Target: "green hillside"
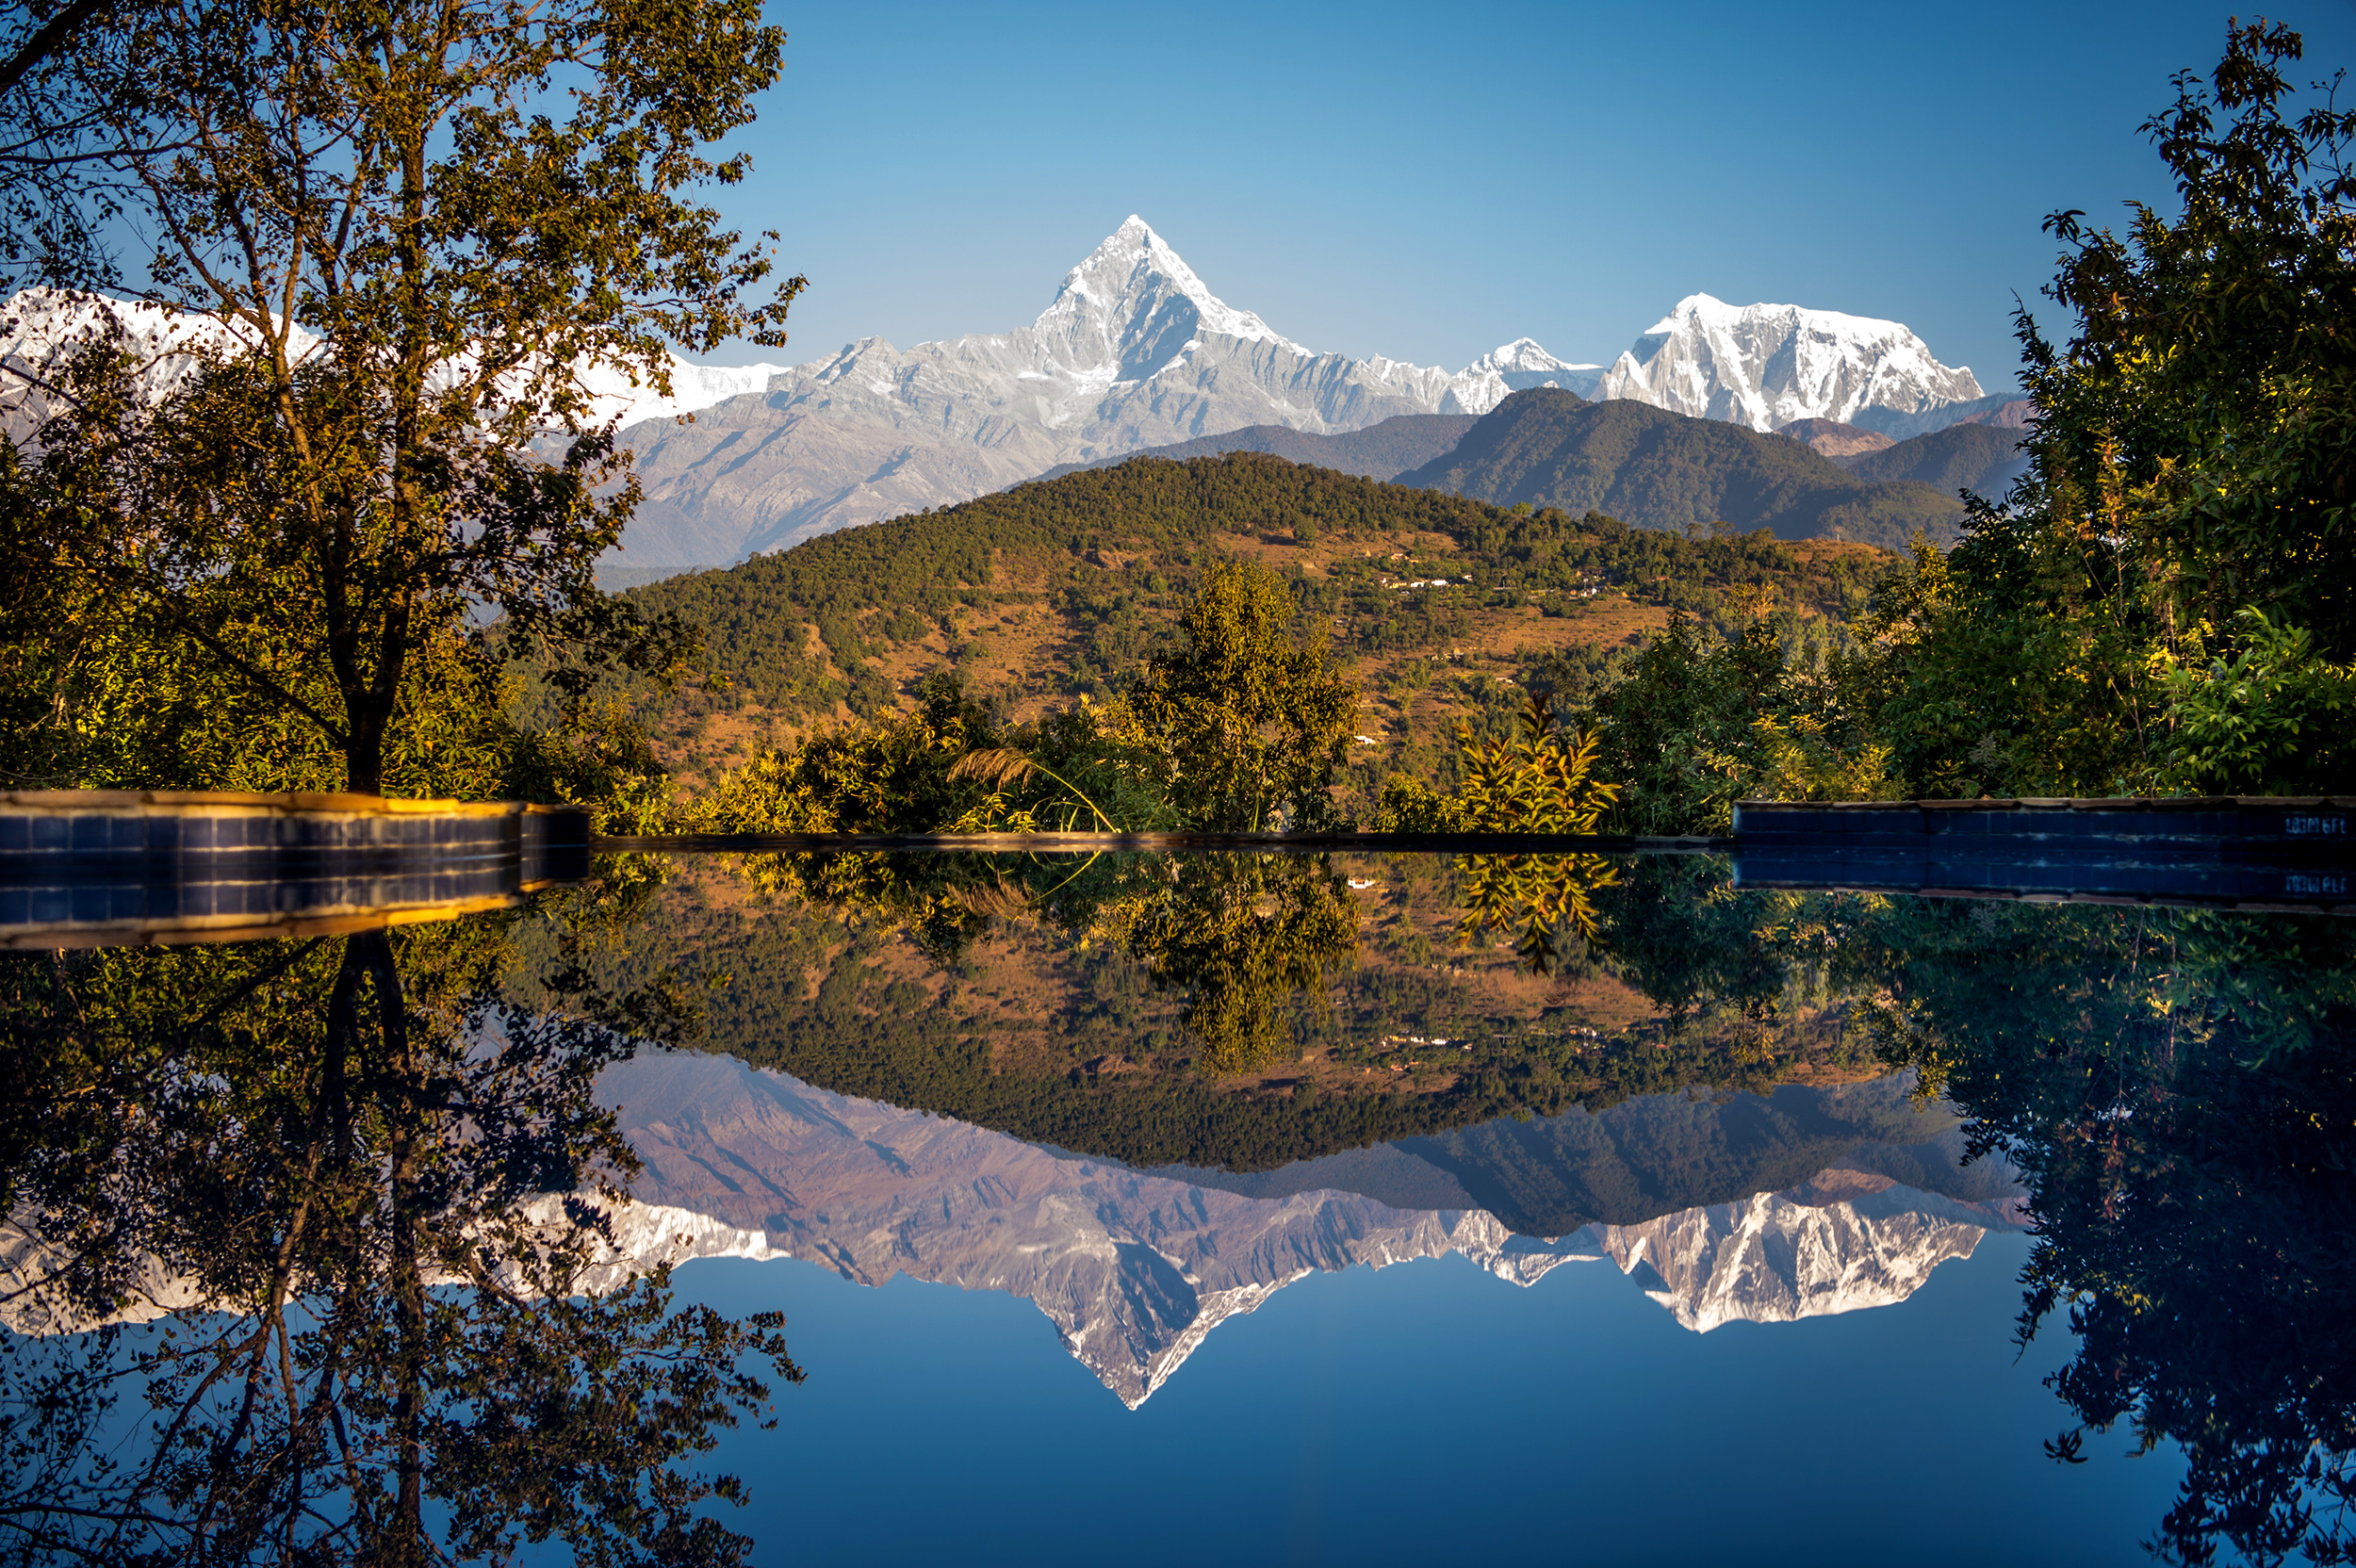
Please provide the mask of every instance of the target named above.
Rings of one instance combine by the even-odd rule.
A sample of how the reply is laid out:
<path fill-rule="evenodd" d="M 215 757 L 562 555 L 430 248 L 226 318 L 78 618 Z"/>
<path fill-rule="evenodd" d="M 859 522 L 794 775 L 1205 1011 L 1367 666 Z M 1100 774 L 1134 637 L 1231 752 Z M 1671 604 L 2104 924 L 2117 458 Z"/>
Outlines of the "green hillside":
<path fill-rule="evenodd" d="M 1399 484 L 1443 490 L 1502 505 L 1552 506 L 1574 514 L 1594 510 L 1654 529 L 1685 530 L 1723 522 L 1742 532 L 1763 528 L 1782 539 L 1834 537 L 1901 548 L 1918 530 L 1942 545 L 1956 537 L 1964 512 L 1955 497 L 1917 484 L 1867 482 L 1795 441 L 1716 420 L 1689 417 L 1622 399 L 1594 404 L 1559 388 L 1514 393 L 1479 422 L 1450 453 L 1397 477 Z"/>
<path fill-rule="evenodd" d="M 1039 477 L 1050 481 L 1069 473 L 1116 466 L 1140 456 L 1180 461 L 1237 451 L 1260 452 L 1362 477 L 1387 481 L 1407 470 L 1423 466 L 1451 450 L 1478 421 L 1473 416 L 1400 415 L 1363 430 L 1329 434 L 1311 433 L 1278 425 L 1253 426 L 1086 464 L 1063 465 Z"/>
<path fill-rule="evenodd" d="M 1758 601 L 1839 620 L 1855 613 L 1888 556 L 1860 545 L 1781 543 L 1761 532 L 1692 538 L 1546 508 L 1518 512 L 1458 495 L 1382 482 L 1244 451 L 1181 463 L 1147 458 L 1029 484 L 944 509 L 836 532 L 730 568 L 675 577 L 630 593 L 648 611 L 676 611 L 702 627 L 726 693 L 684 692 L 642 707 L 673 765 L 691 773 L 731 764 L 734 754 L 824 720 L 892 710 L 924 676 L 949 667 L 1024 717 L 1045 703 L 1109 696 L 1183 610 L 1201 564 L 1227 557 L 1257 559 L 1293 577 L 1305 612 L 1331 628 L 1344 669 L 1367 695 L 1366 771 L 1418 762 L 1417 748 L 1443 743 L 1454 719 L 1518 706 L 1513 680 L 1544 664 L 1550 683 L 1599 670 L 1610 652 L 1653 636 L 1675 610 L 1731 624 Z"/>

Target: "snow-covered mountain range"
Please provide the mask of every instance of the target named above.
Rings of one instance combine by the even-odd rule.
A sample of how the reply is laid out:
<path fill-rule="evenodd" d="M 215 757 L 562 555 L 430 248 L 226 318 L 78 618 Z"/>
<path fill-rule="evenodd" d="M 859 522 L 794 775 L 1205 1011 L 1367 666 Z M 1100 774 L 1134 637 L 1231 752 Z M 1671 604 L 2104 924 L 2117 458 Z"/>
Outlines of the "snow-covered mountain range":
<path fill-rule="evenodd" d="M 624 548 L 627 563 L 649 564 L 724 561 L 840 527 L 968 498 L 1052 468 L 1254 425 L 1281 425 L 1318 434 L 1360 429 L 1399 414 L 1483 414 L 1512 391 L 1546 384 L 1589 388 L 1601 368 L 1562 362 L 1524 337 L 1453 373 L 1383 358 L 1320 353 L 1282 335 L 1256 315 L 1223 302 L 1148 223 L 1133 215 L 1064 278 L 1053 300 L 1030 326 L 899 348 L 880 338 L 859 339 L 829 358 L 776 373 L 763 393 L 707 404 L 691 426 L 648 421 L 628 431 L 646 497 Z"/>
<path fill-rule="evenodd" d="M 1810 1186 L 1553 1238 L 1519 1235 L 1481 1208 L 1402 1208 L 1332 1186 L 1258 1197 L 1060 1153 L 948 1119 L 838 1095 L 717 1055 L 642 1056 L 610 1070 L 600 1084 L 646 1168 L 634 1192 L 648 1207 L 619 1232 L 627 1247 L 676 1262 L 697 1256 L 794 1257 L 822 1264 L 859 1282 L 879 1285 L 894 1274 L 1027 1297 L 1052 1321 L 1069 1351 L 1133 1409 L 1164 1383 L 1219 1325 L 1313 1272 L 1460 1254 L 1506 1282 L 1527 1286 L 1569 1262 L 1613 1262 L 1689 1328 L 1705 1331 L 1730 1320 L 1790 1321 L 1903 1301 L 1942 1262 L 1969 1256 L 1986 1232 L 2018 1222 L 2006 1203 L 1958 1203 L 1858 1169 L 1828 1172 Z"/>
<path fill-rule="evenodd" d="M 1941 1263 L 1968 1258 L 1989 1230 L 2012 1220 L 2012 1215 L 1887 1183 L 1862 1183 L 1839 1200 L 1824 1201 L 1815 1194 L 1759 1194 L 1738 1201 L 1687 1210 L 1639 1225 L 1591 1227 L 1603 1251 L 1684 1327 L 1702 1333 L 1734 1321 L 1786 1322 L 1895 1304 L 1910 1297 Z"/>
<path fill-rule="evenodd" d="M 629 432 L 647 497 L 625 546 L 631 564 L 726 562 L 839 527 L 963 499 L 1052 469 L 1255 425 L 1279 425 L 1317 434 L 1357 430 L 1399 414 L 1485 414 L 1513 391 L 1551 384 L 1586 396 L 1632 398 L 1689 415 L 1736 420 L 1762 430 L 1806 416 L 1854 420 L 1873 411 L 1932 426 L 1939 409 L 1983 398 L 1970 371 L 1943 367 L 1903 324 L 1782 305 L 1726 306 L 1704 294 L 1689 297 L 1609 368 L 1560 359 L 1527 336 L 1502 346 L 1453 373 L 1384 358 L 1317 353 L 1219 298 L 1147 222 L 1133 215 L 1066 276 L 1052 302 L 1029 327 L 898 348 L 878 338 L 859 339 L 829 359 L 778 372 L 761 392 L 710 403 L 690 426 L 649 421 Z"/>
<path fill-rule="evenodd" d="M 185 384 L 204 353 L 231 354 L 258 341 L 256 335 L 236 320 L 202 313 L 169 311 L 155 304 L 38 288 L 20 291 L 0 307 L 0 364 L 30 374 L 0 375 L 0 410 L 41 409 L 37 382 L 49 379 L 74 353 L 109 340 L 133 361 L 133 374 L 147 395 L 162 398 Z M 581 380 L 591 398 L 590 417 L 634 423 L 676 418 L 733 397 L 761 392 L 782 368 L 777 366 L 701 367 L 672 353 L 667 368 L 673 389 L 667 396 L 609 365 L 583 367 Z M 317 350 L 319 339 L 298 324 L 290 341 L 298 361 Z M 27 434 L 30 425 L 20 419 L 10 426 L 11 434 Z"/>
<path fill-rule="evenodd" d="M 1471 1202 L 1447 1173 L 1391 1145 L 1313 1162 L 1314 1177 L 1297 1183 L 1275 1171 L 1260 1195 L 1062 1153 L 946 1118 L 832 1093 L 718 1055 L 640 1056 L 609 1070 L 598 1085 L 645 1166 L 630 1202 L 609 1213 L 614 1250 L 583 1283 L 600 1290 L 656 1265 L 721 1257 L 812 1261 L 861 1284 L 881 1285 L 894 1275 L 1026 1297 L 1052 1322 L 1067 1350 L 1132 1409 L 1160 1388 L 1220 1325 L 1313 1273 L 1460 1255 L 1500 1281 L 1526 1288 L 1567 1263 L 1612 1263 L 1685 1327 L 1702 1333 L 1734 1321 L 1786 1322 L 1903 1302 L 1943 1263 L 1970 1257 L 1987 1233 L 2021 1225 L 2016 1187 L 1999 1179 L 1988 1200 L 1966 1201 L 1907 1187 L 1872 1169 L 1873 1144 L 1797 1187 L 1549 1237 L 1522 1234 Z M 37 1288 L 52 1265 L 34 1215 L 0 1218 L 0 1327 L 41 1334 L 91 1326 L 55 1308 Z M 110 1320 L 138 1321 L 204 1306 L 189 1282 L 149 1267 Z M 555 1224 L 561 1200 L 550 1195 L 526 1209 Z"/>
<path fill-rule="evenodd" d="M 600 413 L 618 419 L 646 496 L 624 543 L 624 565 L 722 564 L 836 528 L 970 498 L 1056 468 L 1258 425 L 1321 434 L 1356 431 L 1399 415 L 1483 415 L 1514 391 L 1553 384 L 1587 397 L 1636 399 L 1675 412 L 1771 429 L 1806 417 L 1861 423 L 1897 437 L 1938 426 L 1987 401 L 1970 370 L 1945 367 L 1902 324 L 1787 305 L 1730 306 L 1701 293 L 1687 298 L 1608 368 L 1564 360 L 1521 336 L 1456 371 L 1312 351 L 1219 297 L 1147 222 L 1132 215 L 1065 276 L 1046 308 L 1027 326 L 900 348 L 873 336 L 802 366 L 699 367 L 674 358 L 668 397 L 605 368 L 586 371 Z M 41 365 L 90 330 L 89 308 L 20 294 L 0 324 L 0 359 Z M 211 324 L 126 305 L 132 339 L 152 351 L 150 380 L 161 390 L 175 378 L 173 351 Z"/>

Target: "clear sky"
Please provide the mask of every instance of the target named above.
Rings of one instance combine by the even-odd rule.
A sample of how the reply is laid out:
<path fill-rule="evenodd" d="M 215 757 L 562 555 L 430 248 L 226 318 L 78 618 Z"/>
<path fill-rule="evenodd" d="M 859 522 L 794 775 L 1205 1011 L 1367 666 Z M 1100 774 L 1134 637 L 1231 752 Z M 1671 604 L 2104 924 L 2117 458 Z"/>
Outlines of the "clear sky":
<path fill-rule="evenodd" d="M 1374 4 L 998 5 L 776 0 L 769 15 L 789 31 L 786 72 L 747 137 L 757 168 L 722 204 L 734 221 L 780 232 L 785 265 L 810 277 L 787 351 L 723 352 L 714 359 L 808 361 L 868 334 L 900 343 L 1023 325 L 1046 305 L 1062 275 L 1133 210 L 1148 219 L 1219 295 L 1310 348 L 1455 368 L 1523 334 L 1567 359 L 1609 361 L 1685 293 L 1802 304 L 1906 321 L 1945 363 L 1970 365 L 1992 391 L 2010 384 L 2012 295 L 2034 300 L 2055 253 L 2038 220 L 2058 206 L 2107 217 L 2129 196 L 2166 202 L 2167 182 L 2137 125 L 2171 100 L 2170 73 L 2215 65 L 2228 11 L 2183 4 L 1786 5 Z M 2356 8 L 2347 0 L 2294 0 L 2271 12 L 2305 33 L 2312 76 L 2356 62 Z"/>

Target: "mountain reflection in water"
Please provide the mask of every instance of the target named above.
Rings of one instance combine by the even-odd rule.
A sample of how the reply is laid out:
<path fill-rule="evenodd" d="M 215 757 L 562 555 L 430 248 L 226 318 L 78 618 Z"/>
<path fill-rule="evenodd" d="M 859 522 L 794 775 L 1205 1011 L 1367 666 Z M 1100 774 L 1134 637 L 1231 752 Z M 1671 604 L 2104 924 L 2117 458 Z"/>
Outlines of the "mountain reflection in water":
<path fill-rule="evenodd" d="M 1279 1196 L 1220 1190 L 1216 1173 L 1143 1171 L 1067 1156 L 959 1122 L 834 1094 L 713 1057 L 643 1058 L 610 1070 L 600 1083 L 646 1169 L 634 1189 L 642 1200 L 734 1226 L 697 1236 L 702 1255 L 794 1256 L 821 1263 L 863 1284 L 899 1275 L 1030 1298 L 1056 1327 L 1067 1348 L 1133 1408 L 1159 1387 L 1219 1324 L 1311 1272 L 1461 1253 L 1499 1279 L 1528 1286 L 1564 1262 L 1612 1260 L 1688 1327 L 1705 1331 L 1732 1320 L 1784 1321 L 1902 1301 L 1940 1262 L 1967 1256 L 1987 1230 L 2018 1225 L 2007 1200 L 1973 1201 L 1898 1186 L 1880 1165 L 1944 1179 L 1962 1146 L 1951 1118 L 1906 1110 L 1906 1083 L 1894 1080 L 1852 1089 L 1885 1119 L 1922 1122 L 1923 1143 L 1859 1146 L 1791 1193 L 1760 1193 L 1731 1176 L 1715 1202 L 1661 1214 L 1641 1198 L 1613 1223 L 1582 1223 L 1559 1235 L 1521 1234 L 1456 1188 L 1459 1203 L 1432 1210 L 1400 1200 L 1399 1187 L 1453 1185 L 1458 1167 L 1479 1185 L 1478 1159 L 1437 1140 L 1415 1140 L 1273 1173 Z M 1595 1118 L 1577 1112 L 1555 1143 L 1644 1180 L 1611 1150 L 1658 1141 L 1670 1124 L 1723 1148 L 1733 1142 L 1717 1124 L 1775 1119 L 1814 1148 L 1840 1115 L 1813 1102 L 1841 1098 L 1798 1090 L 1807 1106 L 1668 1100 L 1630 1102 Z M 1793 1147 L 1750 1140 L 1752 1170 L 1780 1167 Z"/>
<path fill-rule="evenodd" d="M 2184 1489 L 2152 1538 L 2164 1556 L 2337 1559 L 2356 1440 L 2356 975 L 2350 923 L 2328 918 L 1942 901 L 1735 888 L 1716 861 L 1632 861 L 1586 881 L 1542 935 L 1464 900 L 1513 882 L 1439 859 L 842 858 L 842 864 L 604 862 L 591 886 L 446 926 L 207 949 L 0 956 L 0 1188 L 8 1202 L 0 1429 L 0 1557 L 335 1562 L 493 1555 L 543 1540 L 621 1563 L 770 1556 L 712 1517 L 738 1487 L 688 1468 L 722 1428 L 766 1406 L 753 1370 L 792 1380 L 779 1322 L 672 1305 L 665 1266 L 695 1256 L 797 1257 L 870 1284 L 899 1275 L 1029 1298 L 1107 1389 L 1138 1407 L 1231 1319 L 1316 1272 L 1460 1253 L 1505 1285 L 1610 1266 L 1690 1331 L 1824 1318 L 1902 1302 L 1995 1231 L 2033 1230 L 2019 1321 L 1975 1331 L 2067 1340 L 2051 1427 L 2012 1437 L 2067 1465 L 2110 1429 L 2185 1456 Z"/>

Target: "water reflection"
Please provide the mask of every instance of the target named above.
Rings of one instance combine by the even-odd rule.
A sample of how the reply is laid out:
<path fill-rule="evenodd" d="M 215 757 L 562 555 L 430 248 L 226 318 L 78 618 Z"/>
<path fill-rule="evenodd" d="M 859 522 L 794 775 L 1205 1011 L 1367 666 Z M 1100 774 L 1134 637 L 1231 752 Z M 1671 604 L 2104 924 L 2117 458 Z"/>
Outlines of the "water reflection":
<path fill-rule="evenodd" d="M 678 1468 L 742 1413 L 765 1408 L 764 1374 L 795 1379 L 775 1316 L 734 1324 L 703 1310 L 670 1311 L 663 1270 L 621 1267 L 608 1206 L 638 1164 L 592 1084 L 643 1037 L 679 1036 L 681 1012 L 659 986 L 614 993 L 591 986 L 574 943 L 549 942 L 534 967 L 510 923 L 471 922 L 439 928 L 185 950 L 111 950 L 2 957 L 0 1186 L 8 1217 L 5 1380 L 0 1380 L 0 1522 L 12 1560 L 408 1562 L 504 1556 L 523 1542 L 555 1540 L 597 1561 L 735 1561 L 747 1544 L 707 1514 L 735 1485 Z M 520 967 L 565 1006 L 528 1012 L 499 1000 Z"/>
<path fill-rule="evenodd" d="M 1914 909 L 1881 954 L 1891 996 L 1884 1015 L 1889 1056 L 1919 1067 L 1972 1116 L 1975 1145 L 2004 1151 L 2022 1170 L 2038 1230 L 2019 1331 L 2024 1338 L 2066 1326 L 2078 1346 L 2053 1385 L 2073 1420 L 2048 1446 L 2062 1461 L 2080 1459 L 2086 1432 L 2125 1424 L 2146 1447 L 2172 1442 L 2189 1460 L 2186 1479 L 2153 1544 L 2168 1560 L 2203 1563 L 2224 1547 L 2253 1560 L 2345 1561 L 2352 1544 L 2347 1511 L 2356 1452 L 2356 967 L 2345 921 L 1982 906 Z"/>
<path fill-rule="evenodd" d="M 738 1054 L 831 1091 L 937 1111 L 1016 1137 L 1167 1173 L 1189 1190 L 1278 1197 L 1356 1191 L 1390 1215 L 1425 1214 L 1430 1229 L 1317 1203 L 1318 1220 L 1367 1250 L 1335 1244 L 1324 1262 L 1454 1247 L 1500 1266 L 1461 1217 L 1481 1214 L 1546 1258 L 1610 1255 L 1691 1326 L 1807 1312 L 1806 1301 L 1893 1301 L 1986 1226 L 2031 1221 L 2037 1233 L 2021 1332 L 2067 1324 L 2080 1346 L 2054 1385 L 2072 1422 L 2050 1446 L 2058 1460 L 2083 1457 L 2084 1430 L 2127 1423 L 2145 1444 L 2181 1444 L 2192 1467 L 2156 1544 L 2174 1558 L 2343 1554 L 2352 1433 L 2347 1342 L 2356 1117 L 2347 1065 L 2356 959 L 2348 923 L 2330 917 L 1982 903 L 1736 887 L 1717 861 L 1654 858 L 1591 880 L 1579 919 L 1543 922 L 1554 973 L 1535 977 L 1513 953 L 1448 950 L 1449 926 L 1474 912 L 1465 869 L 1369 862 L 1340 867 L 1361 907 L 1358 962 L 1292 982 L 1325 993 L 1269 1013 L 1275 1043 L 1222 1082 L 1135 960 L 1000 927 L 983 966 L 928 972 L 860 944 L 795 950 L 796 972 L 820 976 L 793 1002 L 756 979 L 764 1012 L 718 1031 Z M 1922 1140 L 1841 1115 L 1842 1083 L 1894 1071 L 1951 1106 L 1972 1130 L 1922 1185 L 1872 1168 Z M 1166 1344 L 1131 1324 L 1120 1331 L 1137 1349 L 1104 1377 L 1130 1398 L 1152 1387 L 1217 1290 L 1266 1290 L 1267 1279 L 1223 1283 L 1163 1258 Z M 1099 1250 L 1158 1249 L 1167 1233 L 1148 1203 Z M 1807 1195 L 1839 1194 L 1851 1241 L 1796 1214 Z M 1050 1310 L 1077 1348 L 1099 1343 L 1093 1320 L 1069 1304 Z M 866 1274 L 912 1266 L 813 1236 Z M 1760 1263 L 1808 1257 L 1855 1288 L 1802 1286 L 1807 1269 Z M 795 1222 L 782 1207 L 745 1220 L 784 1234 Z M 1633 1115 L 1644 1130 L 1624 1144 L 1608 1130 Z M 1640 1171 L 1620 1157 L 1638 1145 L 1653 1155 Z"/>
<path fill-rule="evenodd" d="M 2343 1556 L 2356 1408 L 2348 1333 L 2356 1231 L 2356 926 L 2327 917 L 1983 903 L 1742 887 L 1708 858 L 1558 863 L 1268 856 L 829 857 L 689 864 L 617 858 L 593 888 L 446 926 L 203 949 L 0 956 L 0 1188 L 9 1218 L 0 1518 L 31 1558 L 107 1552 L 411 1561 L 551 1539 L 611 1560 L 728 1560 L 748 1549 L 712 1516 L 733 1483 L 686 1478 L 695 1452 L 794 1369 L 776 1322 L 672 1309 L 663 1265 L 688 1256 L 795 1256 L 870 1283 L 903 1275 L 1029 1298 L 1104 1385 L 1134 1407 L 1166 1385 L 1211 1332 L 1310 1272 L 1454 1253 L 1517 1285 L 1576 1263 L 1611 1266 L 1691 1331 L 1824 1317 L 1901 1302 L 1995 1231 L 2036 1232 L 2019 1333 L 2071 1335 L 2058 1431 L 2023 1434 L 2066 1463 L 2113 1426 L 2188 1456 L 2187 1480 L 2156 1542 L 2172 1558 Z"/>
<path fill-rule="evenodd" d="M 711 1056 L 643 1057 L 611 1070 L 602 1085 L 646 1165 L 635 1190 L 647 1201 L 721 1220 L 697 1242 L 705 1255 L 800 1256 L 872 1286 L 899 1275 L 1029 1298 L 1055 1325 L 1066 1348 L 1132 1408 L 1161 1387 L 1217 1328 L 1311 1272 L 1461 1253 L 1503 1281 L 1528 1286 L 1565 1262 L 1612 1262 L 1689 1329 L 1830 1315 L 1903 1300 L 1941 1263 L 1969 1255 L 1988 1231 L 2017 1227 L 2010 1183 L 1996 1169 L 1957 1170 L 1961 1134 L 1952 1117 L 1913 1101 L 1904 1081 L 1715 1101 L 1681 1095 L 1641 1100 L 1533 1127 L 1522 1142 L 1417 1138 L 1308 1163 L 1255 1179 L 1178 1168 L 1144 1170 L 1066 1155 L 964 1123 L 839 1094 Z M 1588 1209 L 1532 1225 L 1481 1200 L 1530 1185 L 1535 1167 L 1550 1193 L 1579 1192 Z"/>
<path fill-rule="evenodd" d="M 859 915 L 871 932 L 905 934 L 915 948 L 941 965 L 960 966 L 973 943 L 1000 923 L 1032 927 L 1083 950 L 1094 944 L 1117 949 L 1139 965 L 1154 988 L 1177 990 L 1186 998 L 1177 1021 L 1197 1044 L 1197 1064 L 1213 1074 L 1252 1071 L 1286 1054 L 1283 1013 L 1297 998 L 1321 1004 L 1331 981 L 1356 965 L 1360 916 L 1344 879 L 1325 857 L 1251 855 L 1169 856 L 1130 854 L 1082 857 L 855 854 L 748 856 L 738 869 L 755 888 L 802 906 Z"/>

